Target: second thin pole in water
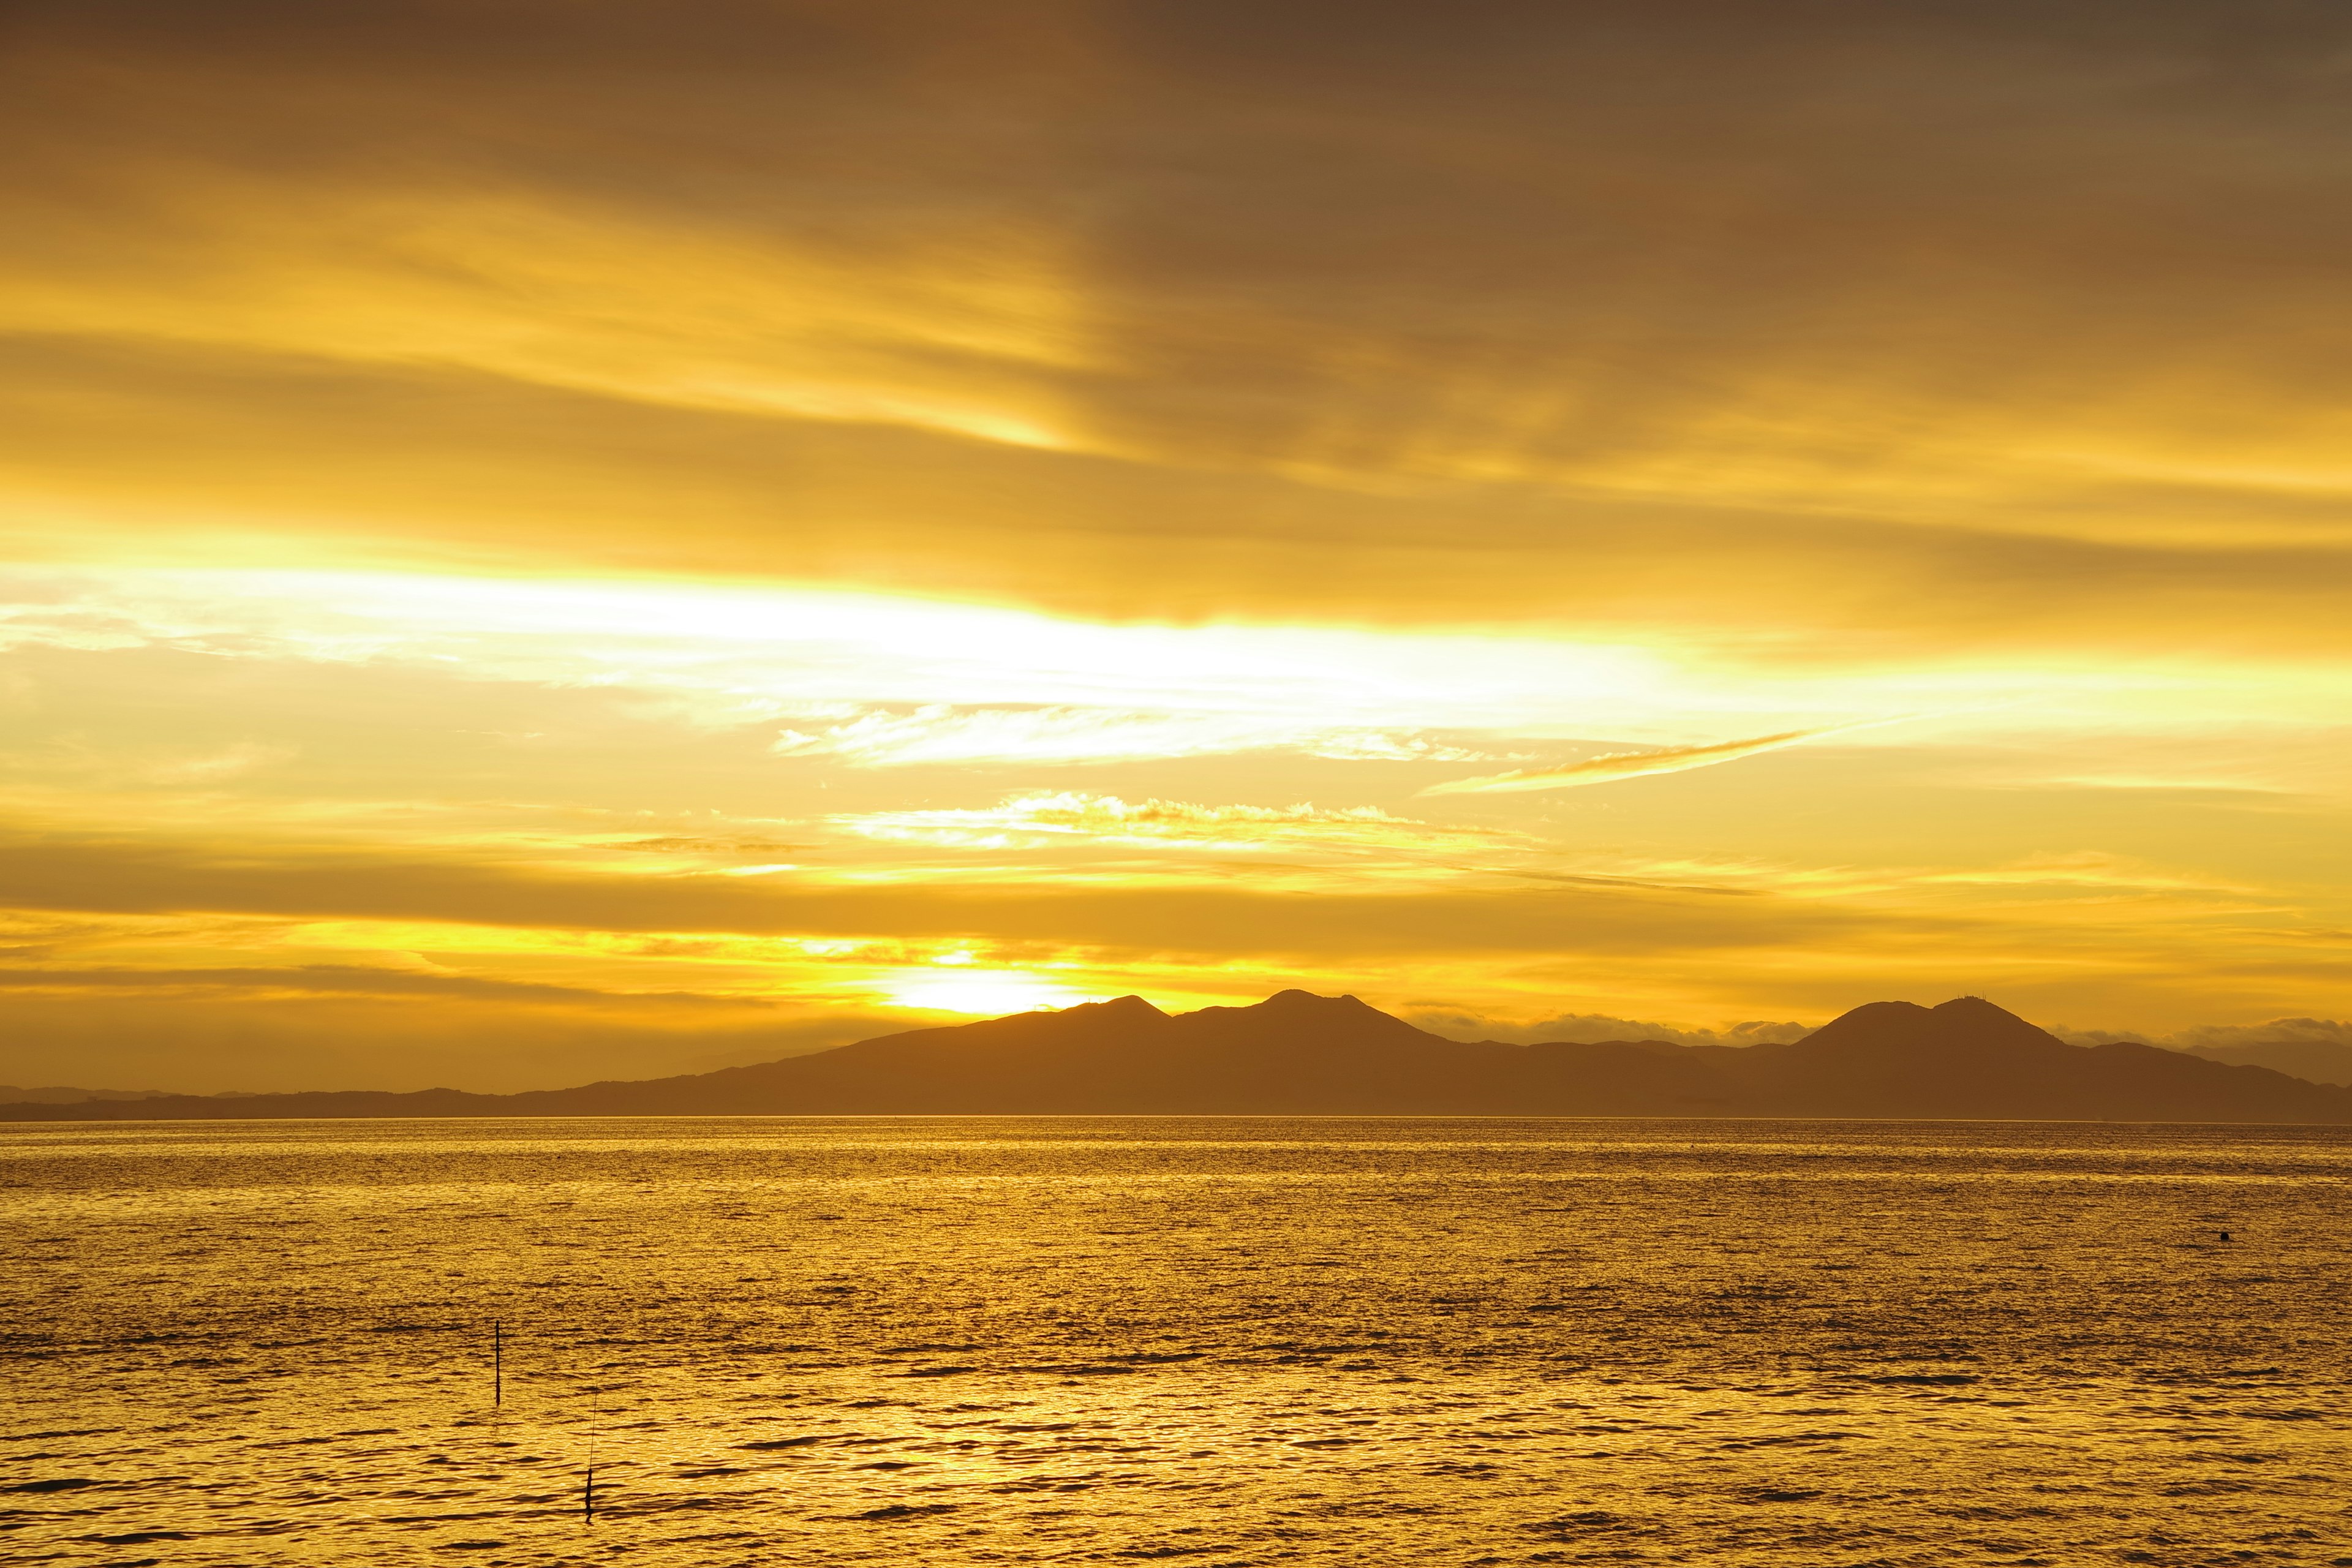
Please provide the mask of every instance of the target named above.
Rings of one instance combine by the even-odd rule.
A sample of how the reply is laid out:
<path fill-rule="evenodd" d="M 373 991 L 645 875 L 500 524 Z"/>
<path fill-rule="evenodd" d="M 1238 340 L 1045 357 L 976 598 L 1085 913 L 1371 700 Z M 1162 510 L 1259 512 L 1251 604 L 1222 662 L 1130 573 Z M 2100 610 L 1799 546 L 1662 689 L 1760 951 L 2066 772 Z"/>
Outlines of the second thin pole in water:
<path fill-rule="evenodd" d="M 593 1491 L 596 1424 L 601 1422 L 601 1390 L 592 1390 L 592 1396 L 595 1397 L 596 1406 L 588 1435 L 586 1466 L 583 1494 L 583 1525 L 593 1525 L 594 1514 L 594 1496 Z"/>
<path fill-rule="evenodd" d="M 494 1406 L 502 1405 L 502 1324 L 494 1321 L 493 1330 Z"/>

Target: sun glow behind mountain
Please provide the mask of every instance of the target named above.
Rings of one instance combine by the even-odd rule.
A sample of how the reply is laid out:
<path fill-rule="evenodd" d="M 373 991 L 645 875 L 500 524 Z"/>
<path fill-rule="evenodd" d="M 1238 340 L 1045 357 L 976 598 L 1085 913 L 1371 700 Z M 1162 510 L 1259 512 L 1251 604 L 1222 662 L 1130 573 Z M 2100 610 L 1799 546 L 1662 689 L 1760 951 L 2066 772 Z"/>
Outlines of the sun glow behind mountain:
<path fill-rule="evenodd" d="M 919 1010 L 989 1016 L 1065 1006 L 1090 999 L 1066 987 L 1016 972 L 980 972 L 911 978 L 891 988 L 889 998 L 899 1005 Z"/>
<path fill-rule="evenodd" d="M 2327 62 L 2341 29 L 2251 17 L 2222 53 L 2169 13 L 1891 10 L 1870 19 L 1538 8 L 1470 28 L 1432 12 L 1353 10 L 1327 27 L 1204 9 L 720 7 L 528 4 L 481 9 L 209 7 L 201 30 L 163 5 L 23 7 L 0 96 L 21 238 L 1 255 L 0 1079 L 217 1087 L 518 1087 L 744 1062 L 921 1022 L 1135 993 L 1200 1006 L 1304 984 L 1484 1032 L 1576 1014 L 1717 1025 L 1828 1016 L 1862 997 L 1991 990 L 2047 1021 L 2152 1031 L 2346 1014 L 2352 555 L 2334 192 L 2352 158 Z"/>

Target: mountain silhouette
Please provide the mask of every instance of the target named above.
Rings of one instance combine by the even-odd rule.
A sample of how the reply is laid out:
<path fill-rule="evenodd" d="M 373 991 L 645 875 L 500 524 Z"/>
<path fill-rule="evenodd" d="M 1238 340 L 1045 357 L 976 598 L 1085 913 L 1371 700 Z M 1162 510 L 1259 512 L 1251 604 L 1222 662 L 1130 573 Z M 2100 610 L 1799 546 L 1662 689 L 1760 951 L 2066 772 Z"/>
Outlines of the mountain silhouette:
<path fill-rule="evenodd" d="M 1980 997 L 1961 997 L 1933 1007 L 1887 1001 L 1860 1006 L 1792 1044 L 1690 1047 L 1653 1040 L 1520 1045 L 1456 1041 L 1427 1033 L 1353 998 L 1286 990 L 1256 1005 L 1168 1015 L 1139 996 L 887 1036 L 814 1054 L 709 1073 L 514 1094 L 336 1092 L 96 1100 L 74 1104 L 0 1104 L 0 1121 L 57 1121 L 325 1117 L 833 1114 L 1631 1115 L 2352 1123 L 2352 1088 L 2314 1084 L 2262 1067 L 2225 1064 L 2137 1042 L 2074 1047 Z"/>
<path fill-rule="evenodd" d="M 2352 1045 L 2337 1039 L 2290 1037 L 2223 1045 L 2195 1044 L 2178 1047 L 2188 1054 L 2231 1065 L 2256 1065 L 2320 1084 L 2352 1085 Z"/>
<path fill-rule="evenodd" d="M 29 1088 L 0 1084 L 0 1102 L 69 1103 L 93 1100 L 122 1100 L 165 1097 L 169 1091 L 92 1089 L 63 1086 L 47 1086 Z"/>

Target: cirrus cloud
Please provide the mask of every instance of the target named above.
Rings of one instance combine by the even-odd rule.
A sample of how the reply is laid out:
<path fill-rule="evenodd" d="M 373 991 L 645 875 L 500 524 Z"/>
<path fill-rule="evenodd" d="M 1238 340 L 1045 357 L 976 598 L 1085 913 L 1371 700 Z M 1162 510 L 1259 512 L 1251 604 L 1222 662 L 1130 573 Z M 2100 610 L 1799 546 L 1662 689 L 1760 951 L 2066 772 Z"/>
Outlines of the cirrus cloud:
<path fill-rule="evenodd" d="M 1115 795 L 1065 791 L 1011 796 L 995 807 L 885 812 L 835 816 L 834 824 L 866 837 L 997 847 L 1021 839 L 1035 846 L 1082 840 L 1157 846 L 1179 845 L 1227 850 L 1244 848 L 1412 850 L 1483 848 L 1518 836 L 1496 830 L 1445 827 L 1393 816 L 1377 807 L 1318 808 L 1307 802 L 1277 808 L 1242 805 L 1213 806 L 1155 797 L 1131 803 Z"/>
<path fill-rule="evenodd" d="M 1556 768 L 1524 770 L 1440 783 L 1418 792 L 1423 796 L 1533 792 L 1615 782 L 1629 778 L 1689 771 L 1801 744 L 1807 741 L 1893 721 L 1879 720 L 1814 729 L 1786 731 L 1742 740 L 1635 752 L 1608 753 Z"/>

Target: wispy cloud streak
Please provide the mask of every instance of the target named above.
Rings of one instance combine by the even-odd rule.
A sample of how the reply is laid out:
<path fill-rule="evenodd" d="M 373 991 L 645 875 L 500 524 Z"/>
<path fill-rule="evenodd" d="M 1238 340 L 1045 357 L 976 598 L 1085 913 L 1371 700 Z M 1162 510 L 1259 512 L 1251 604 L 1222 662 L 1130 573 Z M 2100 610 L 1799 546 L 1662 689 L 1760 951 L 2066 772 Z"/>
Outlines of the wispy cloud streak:
<path fill-rule="evenodd" d="M 1895 721 L 1877 720 L 1817 729 L 1794 731 L 1711 744 L 1667 748 L 1640 752 L 1609 753 L 1553 769 L 1522 770 L 1440 783 L 1418 792 L 1423 796 L 1533 792 L 1608 783 L 1625 779 L 1693 770 L 1797 745 L 1806 741 Z"/>
<path fill-rule="evenodd" d="M 1155 798 L 1131 803 L 1113 795 L 1062 792 L 1010 797 L 995 808 L 902 811 L 836 816 L 834 823 L 863 837 L 1000 847 L 1016 837 L 1037 843 L 1082 840 L 1142 845 L 1194 845 L 1221 850 L 1267 847 L 1393 850 L 1424 849 L 1433 847 L 1490 848 L 1507 836 L 1494 830 L 1457 830 L 1391 816 L 1373 806 L 1321 810 L 1307 803 L 1281 808 L 1241 805 L 1213 806 Z"/>

